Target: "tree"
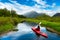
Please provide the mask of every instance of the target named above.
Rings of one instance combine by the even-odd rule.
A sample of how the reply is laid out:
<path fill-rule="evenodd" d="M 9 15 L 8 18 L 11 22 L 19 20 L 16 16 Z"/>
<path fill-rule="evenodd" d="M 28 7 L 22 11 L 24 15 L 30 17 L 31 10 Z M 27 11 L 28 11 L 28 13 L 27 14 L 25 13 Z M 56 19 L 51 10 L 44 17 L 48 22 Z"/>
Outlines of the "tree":
<path fill-rule="evenodd" d="M 16 11 L 12 10 L 11 11 L 11 16 L 13 17 L 17 17 Z"/>

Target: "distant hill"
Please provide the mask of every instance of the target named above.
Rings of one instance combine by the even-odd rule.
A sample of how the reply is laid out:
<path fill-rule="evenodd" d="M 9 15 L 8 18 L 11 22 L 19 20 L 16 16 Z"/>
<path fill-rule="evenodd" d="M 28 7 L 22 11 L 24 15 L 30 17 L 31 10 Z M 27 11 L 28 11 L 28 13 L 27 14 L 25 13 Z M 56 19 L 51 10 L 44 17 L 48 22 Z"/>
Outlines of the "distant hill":
<path fill-rule="evenodd" d="M 38 13 L 34 11 L 31 11 L 26 13 L 23 15 L 30 18 L 34 18 L 38 16 L 43 15 L 43 13 Z"/>
<path fill-rule="evenodd" d="M 56 13 L 53 17 L 60 16 L 60 13 Z"/>

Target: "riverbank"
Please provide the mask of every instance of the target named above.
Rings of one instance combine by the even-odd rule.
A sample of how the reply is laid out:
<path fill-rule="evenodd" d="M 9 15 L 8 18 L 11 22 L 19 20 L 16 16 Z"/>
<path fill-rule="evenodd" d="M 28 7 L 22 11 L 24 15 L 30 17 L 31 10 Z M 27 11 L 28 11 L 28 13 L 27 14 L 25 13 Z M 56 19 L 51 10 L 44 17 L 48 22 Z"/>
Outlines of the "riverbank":
<path fill-rule="evenodd" d="M 0 26 L 0 35 L 4 34 L 13 30 L 14 28 L 14 27 L 11 23 L 7 23 L 5 24 Z"/>
<path fill-rule="evenodd" d="M 58 32 L 55 30 L 51 28 L 47 27 L 46 28 L 47 30 L 52 32 L 55 33 L 59 34 L 60 36 L 60 32 Z"/>
<path fill-rule="evenodd" d="M 60 32 L 60 23 L 56 22 L 51 22 L 43 20 L 31 19 L 27 19 L 28 22 L 33 22 L 37 23 L 42 22 L 41 26 L 45 26 L 53 29 L 57 31 L 58 32 Z"/>
<path fill-rule="evenodd" d="M 52 32 L 56 33 L 60 35 L 60 23 L 56 22 L 51 22 L 43 20 L 33 19 L 24 19 L 28 22 L 33 22 L 39 24 L 37 23 L 42 22 L 41 26 L 45 26 L 47 29 L 48 30 Z"/>
<path fill-rule="evenodd" d="M 14 30 L 15 26 L 20 22 L 22 21 L 18 18 L 14 17 L 0 17 L 0 35 L 2 35 L 3 34 L 11 31 Z"/>
<path fill-rule="evenodd" d="M 0 17 L 0 26 L 1 24 L 0 29 L 0 34 L 1 34 L 11 31 L 9 30 L 13 30 L 17 24 L 25 21 L 30 22 L 34 22 L 38 24 L 40 22 L 42 22 L 41 26 L 49 27 L 50 28 L 54 30 L 55 30 L 60 33 L 60 23 L 56 22 L 51 22 L 43 20 L 34 19 L 30 18 L 23 18 L 11 17 Z M 50 29 L 49 28 L 49 30 L 50 30 Z"/>

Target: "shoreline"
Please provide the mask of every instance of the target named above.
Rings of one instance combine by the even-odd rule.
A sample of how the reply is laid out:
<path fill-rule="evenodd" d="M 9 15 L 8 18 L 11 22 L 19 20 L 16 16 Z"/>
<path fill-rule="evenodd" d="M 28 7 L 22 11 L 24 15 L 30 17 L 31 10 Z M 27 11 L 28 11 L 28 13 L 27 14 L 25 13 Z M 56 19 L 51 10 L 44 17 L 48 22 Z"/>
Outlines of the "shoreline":
<path fill-rule="evenodd" d="M 60 32 L 57 31 L 52 28 L 48 27 L 46 27 L 47 30 L 58 34 L 60 35 Z M 0 36 L 8 33 L 12 31 L 13 31 L 13 29 L 9 31 L 4 33 L 0 34 Z M 28 22 L 28 21 L 27 20 L 27 22 Z M 31 22 L 31 21 L 30 20 L 30 22 Z M 36 22 L 35 21 L 35 23 L 36 23 Z M 42 26 L 43 26 L 43 25 L 42 24 Z"/>
<path fill-rule="evenodd" d="M 58 30 L 60 30 L 60 29 L 56 28 L 53 27 L 53 26 L 58 27 L 56 26 L 60 27 L 60 23 L 51 22 L 42 20 L 43 21 L 39 20 L 35 20 L 35 22 L 33 18 L 32 20 L 30 19 L 26 20 L 29 22 L 33 22 L 37 23 L 42 22 L 41 26 L 45 26 L 46 28 L 47 29 L 52 32 L 56 33 L 60 35 L 60 32 Z M 55 30 L 53 29 L 57 29 Z M 52 27 L 54 28 L 51 28 Z"/>
<path fill-rule="evenodd" d="M 2 36 L 10 32 L 15 32 L 19 30 L 13 29 L 4 33 L 0 34 L 0 36 Z"/>
<path fill-rule="evenodd" d="M 59 35 L 60 35 L 60 32 L 58 32 L 55 30 L 49 27 L 46 27 L 47 30 L 51 32 L 56 33 Z M 2 34 L 0 34 L 0 36 L 2 36 L 8 33 L 14 31 L 12 30 L 7 32 L 6 32 Z"/>
<path fill-rule="evenodd" d="M 1 34 L 0 35 L 1 36 L 2 36 L 12 31 L 13 30 L 6 32 L 5 32 Z"/>
<path fill-rule="evenodd" d="M 54 33 L 58 33 L 56 34 L 60 35 L 60 32 L 57 31 L 49 27 L 46 27 L 47 30 L 53 32 Z"/>

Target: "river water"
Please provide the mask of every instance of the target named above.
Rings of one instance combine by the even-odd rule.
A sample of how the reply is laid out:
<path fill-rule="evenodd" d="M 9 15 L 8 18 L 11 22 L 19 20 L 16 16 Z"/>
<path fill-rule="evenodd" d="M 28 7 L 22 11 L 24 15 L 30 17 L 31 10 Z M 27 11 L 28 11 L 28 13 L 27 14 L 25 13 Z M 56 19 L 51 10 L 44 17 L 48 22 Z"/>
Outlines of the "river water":
<path fill-rule="evenodd" d="M 6 34 L 2 36 L 0 36 L 0 40 L 60 40 L 60 35 L 58 35 L 58 34 L 47 31 L 45 27 L 40 27 L 41 29 L 40 30 L 48 35 L 48 38 L 46 38 L 42 36 L 39 37 L 37 36 L 36 35 L 31 29 L 31 27 L 37 27 L 37 24 L 33 23 L 23 22 L 24 23 L 19 23 L 16 28 L 17 29 L 19 30 L 17 31 L 13 31 Z"/>

